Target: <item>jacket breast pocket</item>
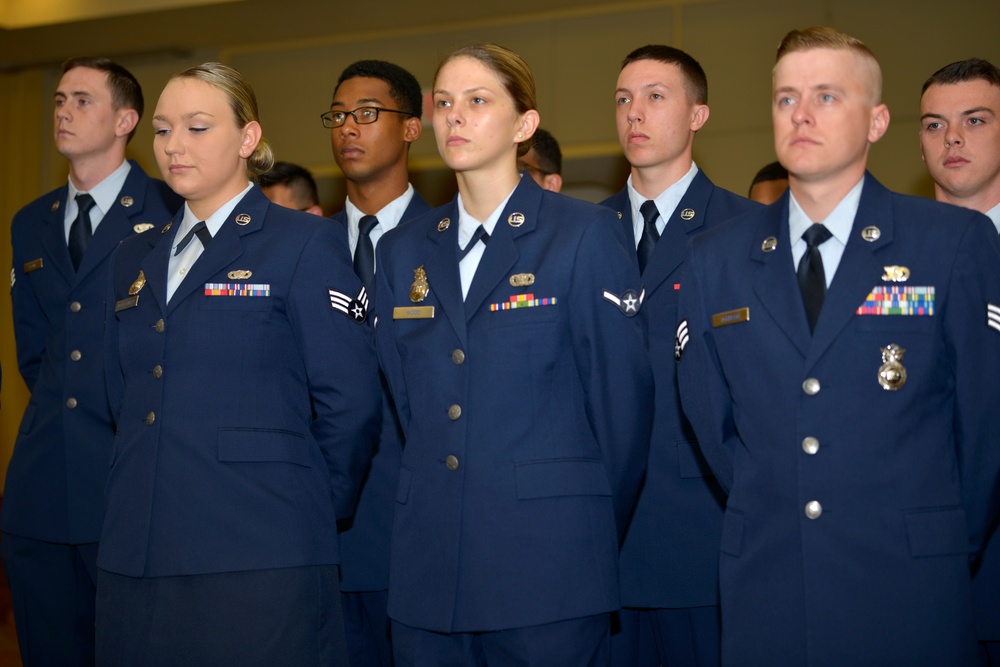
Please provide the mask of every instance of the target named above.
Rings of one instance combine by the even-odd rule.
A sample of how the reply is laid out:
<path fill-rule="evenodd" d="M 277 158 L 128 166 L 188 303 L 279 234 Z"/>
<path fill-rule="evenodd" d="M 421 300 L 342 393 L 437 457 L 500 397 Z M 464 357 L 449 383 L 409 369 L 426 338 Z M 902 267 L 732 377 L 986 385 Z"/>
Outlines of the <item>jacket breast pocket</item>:
<path fill-rule="evenodd" d="M 529 461 L 514 464 L 518 499 L 533 499 L 563 496 L 611 496 L 611 488 L 603 462 L 597 459 L 551 459 L 538 461 Z"/>
<path fill-rule="evenodd" d="M 218 430 L 218 460 L 226 462 L 285 462 L 307 467 L 312 467 L 311 453 L 309 440 L 302 435 L 291 431 L 263 429 L 245 429 L 234 428 Z"/>
<path fill-rule="evenodd" d="M 558 321 L 559 313 L 559 304 L 539 306 L 492 311 L 488 313 L 490 328 L 548 323 Z"/>
<path fill-rule="evenodd" d="M 270 310 L 272 306 L 272 297 L 268 296 L 206 296 L 199 301 L 199 309 L 209 311 L 232 311 L 253 312 Z"/>

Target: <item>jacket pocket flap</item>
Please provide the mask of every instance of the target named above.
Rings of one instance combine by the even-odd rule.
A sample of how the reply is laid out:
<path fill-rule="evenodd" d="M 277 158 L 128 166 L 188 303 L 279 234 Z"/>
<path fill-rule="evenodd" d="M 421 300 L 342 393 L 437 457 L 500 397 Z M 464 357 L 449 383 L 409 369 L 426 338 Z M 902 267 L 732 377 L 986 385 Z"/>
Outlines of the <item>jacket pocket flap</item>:
<path fill-rule="evenodd" d="M 302 435 L 288 431 L 260 429 L 220 429 L 218 436 L 218 457 L 220 461 L 241 462 L 288 462 L 307 467 L 312 466 L 308 440 Z"/>
<path fill-rule="evenodd" d="M 518 498 L 525 499 L 580 495 L 611 496 L 611 489 L 603 462 L 596 459 L 557 459 L 518 463 L 515 468 Z"/>

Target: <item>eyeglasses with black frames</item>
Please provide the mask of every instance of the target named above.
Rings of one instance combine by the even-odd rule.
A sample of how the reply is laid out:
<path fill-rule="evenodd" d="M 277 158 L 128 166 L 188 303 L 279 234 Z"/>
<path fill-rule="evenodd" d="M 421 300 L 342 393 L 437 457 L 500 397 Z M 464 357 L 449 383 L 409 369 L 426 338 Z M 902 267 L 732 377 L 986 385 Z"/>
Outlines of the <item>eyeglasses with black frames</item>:
<path fill-rule="evenodd" d="M 411 117 L 415 115 L 409 112 L 378 107 L 368 106 L 360 107 L 352 111 L 327 111 L 320 116 L 324 127 L 330 129 L 342 126 L 346 121 L 348 116 L 352 116 L 356 124 L 360 125 L 373 123 L 378 120 L 380 112 L 387 112 L 401 114 Z"/>

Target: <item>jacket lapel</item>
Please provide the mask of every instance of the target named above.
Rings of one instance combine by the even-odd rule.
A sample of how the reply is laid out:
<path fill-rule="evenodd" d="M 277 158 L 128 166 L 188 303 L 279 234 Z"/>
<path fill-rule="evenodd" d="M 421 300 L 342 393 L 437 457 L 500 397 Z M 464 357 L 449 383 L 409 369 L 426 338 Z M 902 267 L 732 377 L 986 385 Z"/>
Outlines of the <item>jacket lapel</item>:
<path fill-rule="evenodd" d="M 807 366 L 814 364 L 853 317 L 857 309 L 864 301 L 874 285 L 878 284 L 884 268 L 875 255 L 879 250 L 892 242 L 894 229 L 890 193 L 867 173 L 861 197 L 849 240 L 823 303 L 806 360 Z M 872 242 L 862 239 L 862 230 L 870 226 L 878 227 L 880 233 L 879 238 Z"/>
<path fill-rule="evenodd" d="M 146 237 L 152 248 L 140 264 L 147 285 L 158 302 L 162 313 L 166 311 L 166 295 L 170 254 L 174 238 L 180 227 L 183 218 L 184 210 L 183 205 L 169 224 L 149 232 Z"/>
<path fill-rule="evenodd" d="M 205 282 L 243 254 L 242 236 L 261 230 L 269 202 L 256 185 L 237 204 L 210 243 L 193 265 L 189 273 L 181 282 L 170 300 L 166 310 L 168 314 L 193 293 L 203 290 Z M 250 221 L 245 224 L 238 224 L 235 219 L 249 216 Z"/>
<path fill-rule="evenodd" d="M 529 178 L 522 178 L 500 216 L 477 268 L 465 301 L 465 316 L 468 321 L 479 309 L 486 297 L 493 292 L 498 283 L 506 279 L 519 256 L 514 239 L 535 229 L 543 191 Z"/>
<path fill-rule="evenodd" d="M 799 287 L 793 265 L 788 221 L 789 197 L 787 193 L 776 202 L 766 208 L 752 241 L 750 252 L 751 259 L 761 263 L 761 270 L 754 284 L 754 291 L 767 312 L 792 343 L 804 357 L 809 349 L 811 337 Z"/>
<path fill-rule="evenodd" d="M 450 222 L 443 231 L 440 224 L 431 226 L 428 232 L 428 238 L 434 245 L 424 264 L 425 271 L 430 289 L 435 295 L 445 315 L 452 325 L 463 346 L 467 344 L 465 321 L 465 313 L 461 290 L 460 276 L 458 266 L 458 207 L 456 198 L 451 204 L 442 220 L 446 219 Z"/>
<path fill-rule="evenodd" d="M 67 206 L 68 186 L 64 186 L 57 192 L 57 198 L 53 203 L 58 205 L 51 209 L 45 219 L 45 228 L 42 235 L 42 243 L 45 250 L 45 261 L 50 261 L 55 269 L 63 276 L 67 283 L 74 284 L 76 280 L 75 274 L 69 254 L 64 225 L 65 207 Z"/>
<path fill-rule="evenodd" d="M 642 276 L 642 284 L 647 289 L 647 297 L 660 286 L 664 281 L 682 262 L 685 256 L 689 239 L 703 227 L 707 208 L 714 186 L 703 171 L 699 170 L 671 215 L 657 244 Z"/>

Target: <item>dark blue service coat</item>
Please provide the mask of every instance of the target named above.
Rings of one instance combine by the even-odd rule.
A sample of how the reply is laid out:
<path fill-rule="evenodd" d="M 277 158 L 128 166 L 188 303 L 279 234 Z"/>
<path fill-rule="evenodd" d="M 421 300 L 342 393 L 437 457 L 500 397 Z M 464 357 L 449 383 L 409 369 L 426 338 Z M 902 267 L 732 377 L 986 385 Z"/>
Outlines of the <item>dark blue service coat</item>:
<path fill-rule="evenodd" d="M 387 234 L 378 245 L 376 342 L 406 438 L 397 492 L 390 565 L 389 615 L 403 624 L 440 632 L 487 631 L 535 625 L 607 612 L 620 606 L 617 570 L 618 539 L 632 508 L 647 456 L 652 410 L 652 383 L 640 317 L 608 300 L 622 298 L 638 310 L 638 277 L 634 263 L 617 240 L 618 217 L 609 210 L 542 190 L 529 178 L 522 178 L 502 213 L 481 259 L 466 300 L 462 299 L 458 255 L 458 208 L 454 201 Z M 417 272 L 426 275 L 426 297 L 413 287 Z M 519 297 L 537 304 L 530 307 L 510 307 Z"/>
<path fill-rule="evenodd" d="M 989 220 L 977 213 L 890 192 L 867 174 L 851 235 L 819 316 L 814 335 L 810 335 L 790 250 L 787 194 L 776 203 L 693 240 L 679 311 L 687 326 L 678 370 L 683 404 L 705 455 L 729 494 L 722 535 L 720 577 L 723 623 L 723 661 L 735 665 L 974 665 L 975 643 L 969 567 L 983 546 L 985 532 L 995 513 L 1000 462 L 1000 329 L 989 326 L 988 313 L 1000 303 L 1000 244 Z M 933 288 L 933 314 L 905 315 L 861 314 L 868 297 L 895 288 Z M 879 376 L 899 374 L 886 350 L 893 344 L 905 350 L 897 361 L 906 372 L 905 383 L 881 386 Z"/>
<path fill-rule="evenodd" d="M 114 262 L 108 305 L 107 353 L 111 404 L 118 426 L 107 489 L 107 512 L 98 563 L 103 570 L 134 577 L 184 575 L 336 564 L 339 559 L 335 521 L 352 513 L 358 486 L 377 434 L 381 398 L 370 328 L 332 306 L 332 295 L 358 296 L 361 288 L 353 270 L 343 228 L 320 218 L 272 205 L 256 187 L 240 201 L 167 304 L 166 291 L 168 260 L 182 214 L 168 228 L 157 228 L 121 245 Z M 212 292 L 226 285 L 244 295 L 216 295 Z"/>

